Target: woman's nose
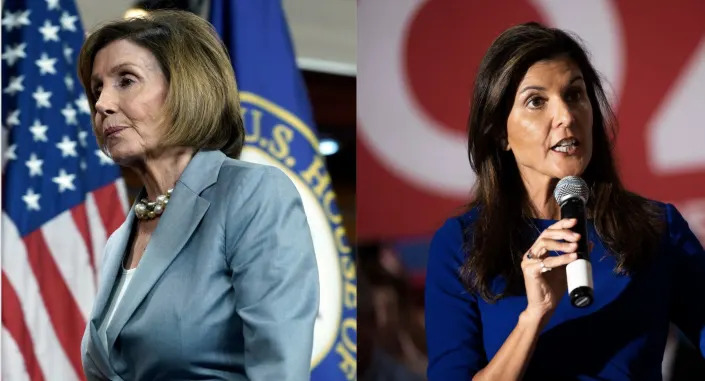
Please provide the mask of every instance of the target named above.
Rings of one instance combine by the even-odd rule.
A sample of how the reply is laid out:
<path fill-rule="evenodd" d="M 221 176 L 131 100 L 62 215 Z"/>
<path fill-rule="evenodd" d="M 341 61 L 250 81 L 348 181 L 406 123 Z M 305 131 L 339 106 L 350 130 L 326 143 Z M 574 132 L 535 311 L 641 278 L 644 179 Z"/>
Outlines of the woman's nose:
<path fill-rule="evenodd" d="M 103 91 L 99 96 L 96 102 L 96 110 L 102 114 L 107 115 L 113 114 L 117 111 L 117 106 L 115 101 L 111 95 L 109 91 Z"/>
<path fill-rule="evenodd" d="M 555 128 L 568 127 L 572 125 L 573 121 L 573 115 L 569 105 L 563 100 L 561 99 L 555 102 L 553 122 L 553 127 Z"/>

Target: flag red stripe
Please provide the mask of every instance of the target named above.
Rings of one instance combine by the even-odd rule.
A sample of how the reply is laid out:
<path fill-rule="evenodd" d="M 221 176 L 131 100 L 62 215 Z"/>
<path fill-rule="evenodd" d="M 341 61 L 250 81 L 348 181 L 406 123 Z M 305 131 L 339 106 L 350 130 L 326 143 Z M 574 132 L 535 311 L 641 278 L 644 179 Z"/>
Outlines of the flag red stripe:
<path fill-rule="evenodd" d="M 71 214 L 75 224 L 81 236 L 88 251 L 89 259 L 90 266 L 94 275 L 97 279 L 97 270 L 96 265 L 94 259 L 93 247 L 92 242 L 90 236 L 89 226 L 87 218 L 87 213 L 85 203 L 82 203 L 77 206 L 71 209 Z"/>
<path fill-rule="evenodd" d="M 11 335 L 18 346 L 24 360 L 24 365 L 28 375 L 32 381 L 43 381 L 44 377 L 37 358 L 34 352 L 33 342 L 23 315 L 19 298 L 14 288 L 3 271 L 1 276 L 2 282 L 2 324 Z M 13 364 L 6 364 L 3 366 L 16 366 Z"/>
<path fill-rule="evenodd" d="M 93 193 L 100 216 L 106 231 L 106 235 L 109 236 L 124 222 L 126 215 L 121 204 L 115 181 L 112 183 L 107 185 L 94 191 Z"/>
<path fill-rule="evenodd" d="M 81 362 L 80 346 L 82 337 L 86 324 L 75 299 L 66 285 L 40 230 L 36 230 L 23 238 L 27 251 L 29 263 L 39 286 L 41 296 L 51 320 L 52 325 L 59 341 L 76 372 L 83 380 L 83 372 Z"/>

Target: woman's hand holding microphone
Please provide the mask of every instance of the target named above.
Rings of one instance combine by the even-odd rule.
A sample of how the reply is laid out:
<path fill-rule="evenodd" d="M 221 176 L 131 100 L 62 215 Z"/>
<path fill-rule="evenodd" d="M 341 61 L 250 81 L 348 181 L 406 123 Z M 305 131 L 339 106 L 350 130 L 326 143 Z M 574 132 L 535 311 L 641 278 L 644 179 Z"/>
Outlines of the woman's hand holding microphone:
<path fill-rule="evenodd" d="M 563 295 L 567 293 L 567 286 L 565 266 L 578 258 L 576 252 L 580 235 L 569 229 L 577 224 L 577 219 L 563 219 L 550 226 L 542 232 L 528 251 L 524 254 L 521 264 L 525 284 L 527 299 L 527 307 L 524 313 L 528 318 L 537 320 L 541 328 L 547 323 Z M 552 251 L 558 251 L 566 254 L 556 256 L 548 255 Z"/>

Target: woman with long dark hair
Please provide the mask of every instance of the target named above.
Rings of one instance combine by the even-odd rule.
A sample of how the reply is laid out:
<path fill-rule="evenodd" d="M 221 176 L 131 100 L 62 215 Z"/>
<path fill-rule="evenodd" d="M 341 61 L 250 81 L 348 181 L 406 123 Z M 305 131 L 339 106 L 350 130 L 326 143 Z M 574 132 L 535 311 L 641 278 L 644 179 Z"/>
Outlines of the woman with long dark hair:
<path fill-rule="evenodd" d="M 429 361 L 429 380 L 514 380 L 518 379 L 661 380 L 661 361 L 671 321 L 705 354 L 705 251 L 674 206 L 649 200 L 623 188 L 612 153 L 616 122 L 598 75 L 580 44 L 568 33 L 532 22 L 507 29 L 492 43 L 480 66 L 475 84 L 468 129 L 468 156 L 477 177 L 474 199 L 465 214 L 448 220 L 437 232 L 431 244 L 426 284 L 426 326 Z M 587 229 L 594 286 L 594 303 L 581 309 L 572 305 L 567 294 L 565 266 L 577 259 L 579 235 L 573 231 L 576 219 L 560 219 L 560 208 L 553 195 L 558 180 L 568 176 L 580 176 L 590 188 L 586 205 Z"/>

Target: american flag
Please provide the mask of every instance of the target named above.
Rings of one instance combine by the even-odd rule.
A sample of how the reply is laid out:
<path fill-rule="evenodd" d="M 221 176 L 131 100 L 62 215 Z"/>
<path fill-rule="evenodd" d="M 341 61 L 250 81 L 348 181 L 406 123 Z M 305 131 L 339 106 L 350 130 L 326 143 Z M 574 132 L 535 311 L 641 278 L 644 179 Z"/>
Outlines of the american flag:
<path fill-rule="evenodd" d="M 91 129 L 89 107 L 76 73 L 76 61 L 83 39 L 83 32 L 75 3 L 63 0 L 4 0 L 2 12 L 2 97 L 3 155 L 1 273 L 2 314 L 1 355 L 2 380 L 84 380 L 81 363 L 80 343 L 94 300 L 103 247 L 108 237 L 125 218 L 127 207 L 125 188 L 118 167 L 98 149 Z"/>

